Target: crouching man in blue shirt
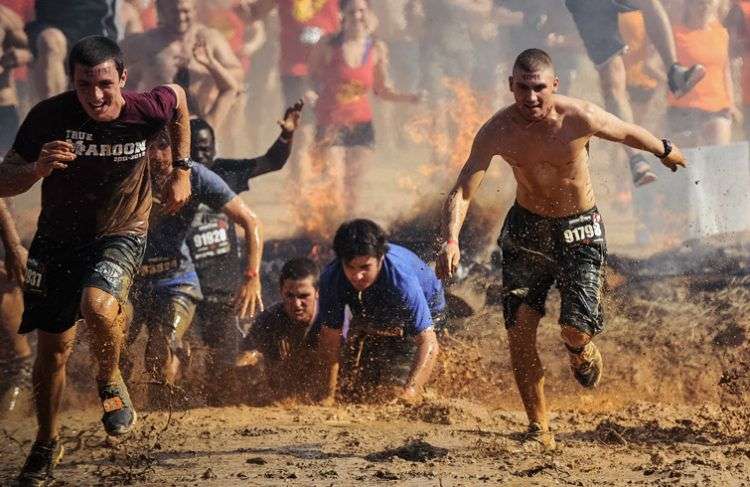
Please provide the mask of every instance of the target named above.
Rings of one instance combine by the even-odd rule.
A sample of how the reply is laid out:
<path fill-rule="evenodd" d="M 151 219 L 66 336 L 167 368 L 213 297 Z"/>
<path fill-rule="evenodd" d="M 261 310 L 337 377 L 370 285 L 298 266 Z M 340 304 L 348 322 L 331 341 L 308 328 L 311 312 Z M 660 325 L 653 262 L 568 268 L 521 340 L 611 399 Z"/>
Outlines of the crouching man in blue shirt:
<path fill-rule="evenodd" d="M 323 365 L 322 404 L 329 405 L 334 404 L 340 366 L 342 342 L 350 354 L 348 376 L 366 376 L 382 385 L 390 379 L 400 380 L 397 396 L 409 402 L 418 400 L 433 370 L 439 351 L 435 328 L 436 322 L 444 320 L 446 304 L 442 285 L 431 268 L 412 252 L 400 246 L 387 243 L 385 232 L 371 220 L 359 219 L 345 223 L 337 230 L 333 245 L 336 259 L 325 268 L 320 279 L 320 297 L 317 324 L 320 328 L 319 353 Z M 401 368 L 405 373 L 399 377 L 399 365 L 411 359 L 411 366 Z"/>

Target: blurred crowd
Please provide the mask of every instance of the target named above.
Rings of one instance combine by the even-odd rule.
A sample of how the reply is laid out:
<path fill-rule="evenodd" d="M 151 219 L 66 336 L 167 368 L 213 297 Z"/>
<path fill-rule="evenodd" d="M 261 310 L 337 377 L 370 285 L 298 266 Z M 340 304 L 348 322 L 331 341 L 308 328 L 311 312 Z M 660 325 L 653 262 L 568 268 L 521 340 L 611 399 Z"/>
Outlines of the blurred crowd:
<path fill-rule="evenodd" d="M 358 165 L 365 164 L 376 135 L 360 123 L 373 119 L 369 101 L 344 114 L 331 98 L 359 96 L 362 89 L 386 101 L 424 103 L 435 116 L 435 131 L 452 131 L 443 108 L 451 94 L 445 80 L 457 79 L 468 82 L 473 91 L 499 101 L 507 98 L 508 66 L 518 51 L 531 46 L 548 50 L 555 61 L 563 93 L 573 89 L 587 63 L 593 64 L 600 75 L 601 95 L 608 109 L 626 119 L 650 117 L 653 125 L 662 126 L 685 146 L 723 144 L 740 134 L 747 95 L 750 69 L 741 62 L 747 53 L 750 8 L 745 0 L 633 0 L 627 1 L 551 0 L 381 0 L 365 3 L 362 22 L 375 47 L 372 61 L 366 56 L 349 65 L 363 68 L 360 79 L 347 79 L 347 86 L 330 74 L 337 61 L 326 40 L 351 25 L 337 0 L 2 0 L 2 48 L 0 84 L 0 149 L 4 152 L 12 141 L 18 122 L 34 103 L 68 89 L 65 60 L 69 47 L 83 36 L 101 34 L 122 42 L 129 70 L 128 89 L 138 90 L 173 81 L 189 90 L 191 112 L 207 120 L 216 129 L 223 154 L 232 155 L 255 146 L 259 114 L 279 110 L 278 97 L 288 106 L 300 99 L 316 104 L 316 139 L 347 147 L 345 169 L 356 174 Z M 404 110 L 377 109 L 385 119 L 387 142 L 399 142 Z M 680 79 L 671 79 L 674 62 L 686 68 L 699 64 L 702 72 L 689 74 L 702 78 L 695 89 L 681 90 Z M 357 127 L 342 134 L 330 127 L 343 123 Z M 665 113 L 651 113 L 654 106 L 661 107 L 669 84 Z M 609 8 L 619 15 L 607 18 Z"/>

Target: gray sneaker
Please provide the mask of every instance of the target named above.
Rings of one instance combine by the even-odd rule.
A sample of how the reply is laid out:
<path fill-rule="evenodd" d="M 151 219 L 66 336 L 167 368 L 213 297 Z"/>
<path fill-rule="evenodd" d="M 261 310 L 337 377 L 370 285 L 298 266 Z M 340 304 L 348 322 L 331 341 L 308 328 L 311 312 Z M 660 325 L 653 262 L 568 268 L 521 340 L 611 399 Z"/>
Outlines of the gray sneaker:
<path fill-rule="evenodd" d="M 108 435 L 113 436 L 119 436 L 129 432 L 137 420 L 137 414 L 134 408 L 124 381 L 121 376 L 116 383 L 101 384 L 99 388 L 99 395 L 104 412 L 101 420 Z"/>

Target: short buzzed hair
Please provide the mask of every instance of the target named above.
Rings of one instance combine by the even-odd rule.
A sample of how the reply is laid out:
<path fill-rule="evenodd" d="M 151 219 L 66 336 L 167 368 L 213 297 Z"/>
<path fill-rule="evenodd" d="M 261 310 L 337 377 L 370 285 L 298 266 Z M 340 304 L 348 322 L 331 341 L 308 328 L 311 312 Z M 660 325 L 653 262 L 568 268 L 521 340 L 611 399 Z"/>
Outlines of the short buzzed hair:
<path fill-rule="evenodd" d="M 72 46 L 68 59 L 68 70 L 70 78 L 73 79 L 75 65 L 79 64 L 85 67 L 93 67 L 110 60 L 114 62 L 119 76 L 122 76 L 125 67 L 123 54 L 120 48 L 116 42 L 104 36 L 89 36 L 83 38 Z"/>
<path fill-rule="evenodd" d="M 553 63 L 548 53 L 538 48 L 533 48 L 522 51 L 517 57 L 514 63 L 513 70 L 517 69 L 528 72 L 537 71 L 548 68 L 554 69 Z"/>
<path fill-rule="evenodd" d="M 287 280 L 302 280 L 312 276 L 313 285 L 317 290 L 318 284 L 319 270 L 317 264 L 309 258 L 305 257 L 295 257 L 286 262 L 282 267 L 279 279 L 279 284 L 282 285 Z"/>

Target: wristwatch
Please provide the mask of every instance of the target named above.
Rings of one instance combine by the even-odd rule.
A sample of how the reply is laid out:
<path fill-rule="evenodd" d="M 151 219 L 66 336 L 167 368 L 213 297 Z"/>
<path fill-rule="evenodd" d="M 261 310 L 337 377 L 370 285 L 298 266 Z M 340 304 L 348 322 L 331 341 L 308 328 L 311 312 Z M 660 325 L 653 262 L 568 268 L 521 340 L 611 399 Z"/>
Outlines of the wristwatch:
<path fill-rule="evenodd" d="M 664 150 L 662 154 L 656 154 L 656 155 L 659 159 L 663 159 L 669 156 L 673 149 L 673 145 L 672 145 L 671 141 L 665 138 L 666 139 L 662 139 Z"/>
<path fill-rule="evenodd" d="M 180 159 L 174 160 L 172 164 L 173 168 L 184 170 L 188 170 L 192 169 L 195 165 L 195 161 L 189 158 Z"/>

